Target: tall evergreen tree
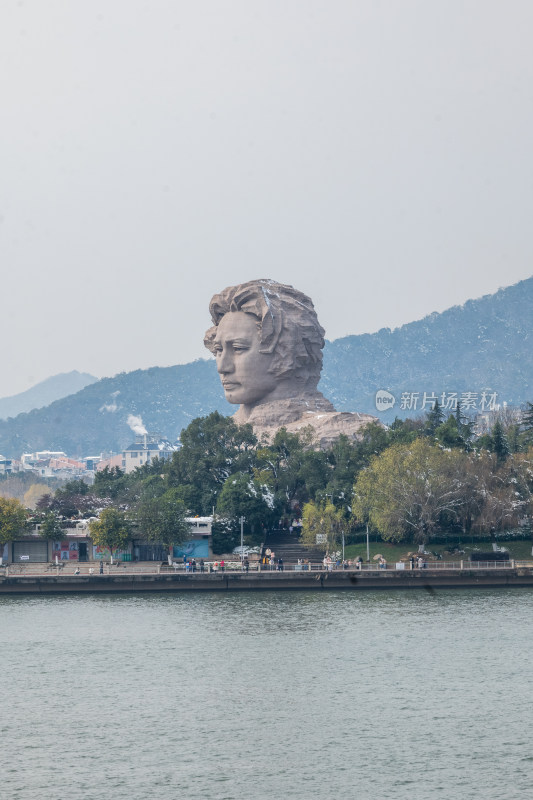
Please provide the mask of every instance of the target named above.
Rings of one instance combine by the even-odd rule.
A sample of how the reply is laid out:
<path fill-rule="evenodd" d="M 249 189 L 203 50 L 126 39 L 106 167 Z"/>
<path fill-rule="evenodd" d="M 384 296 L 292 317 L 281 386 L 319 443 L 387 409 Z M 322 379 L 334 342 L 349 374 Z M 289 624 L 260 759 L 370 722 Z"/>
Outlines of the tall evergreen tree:
<path fill-rule="evenodd" d="M 458 426 L 457 418 L 452 414 L 450 414 L 446 421 L 437 428 L 435 432 L 435 437 L 442 446 L 448 448 L 464 448 L 465 444 L 462 434 Z"/>
<path fill-rule="evenodd" d="M 432 409 L 427 414 L 425 429 L 426 434 L 430 436 L 434 436 L 437 429 L 444 422 L 445 416 L 443 411 L 437 399 Z"/>
<path fill-rule="evenodd" d="M 458 432 L 463 442 L 463 446 L 465 450 L 469 450 L 473 436 L 473 431 L 474 423 L 465 416 L 463 412 L 461 402 L 458 400 L 455 416 Z"/>
<path fill-rule="evenodd" d="M 491 448 L 500 463 L 506 461 L 506 460 L 510 454 L 510 447 L 502 423 L 498 419 L 494 425 L 491 434 Z"/>
<path fill-rule="evenodd" d="M 519 453 L 522 449 L 522 442 L 520 434 L 520 425 L 516 424 L 511 424 L 506 431 L 506 434 L 509 447 L 511 453 Z"/>

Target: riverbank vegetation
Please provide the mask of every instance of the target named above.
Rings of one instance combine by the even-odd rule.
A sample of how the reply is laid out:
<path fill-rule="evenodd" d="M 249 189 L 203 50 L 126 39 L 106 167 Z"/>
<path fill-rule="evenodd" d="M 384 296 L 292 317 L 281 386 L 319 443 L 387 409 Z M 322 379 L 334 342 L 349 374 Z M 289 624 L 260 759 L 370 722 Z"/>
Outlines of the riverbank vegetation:
<path fill-rule="evenodd" d="M 453 562 L 468 561 L 471 554 L 477 551 L 490 552 L 492 548 L 491 544 L 495 539 L 488 539 L 470 538 L 457 544 L 447 543 L 430 543 L 425 549 L 425 558 L 430 562 Z M 381 556 L 390 566 L 402 561 L 406 563 L 411 555 L 419 556 L 418 547 L 408 543 L 396 544 L 384 541 L 374 534 L 369 537 L 369 561 L 374 564 Z M 530 536 L 520 539 L 496 539 L 498 545 L 507 551 L 511 560 L 532 560 L 532 541 Z M 367 562 L 367 552 L 366 541 L 345 546 L 345 559 L 354 561 L 360 558 L 363 562 Z"/>
<path fill-rule="evenodd" d="M 169 461 L 156 461 L 127 474 L 119 469 L 97 471 L 93 487 L 75 480 L 39 499 L 33 521 L 42 522 L 42 535 L 56 537 L 63 518 L 112 517 L 110 541 L 120 528 L 146 540 L 170 545 L 182 542 L 188 533 L 184 517 L 215 514 L 213 542 L 214 552 L 228 552 L 240 539 L 239 517 L 245 516 L 245 543 L 253 545 L 264 541 L 266 531 L 302 519 L 302 540 L 311 546 L 320 545 L 331 552 L 339 547 L 342 537 L 348 546 L 358 546 L 368 523 L 371 535 L 392 545 L 430 545 L 446 538 L 459 543 L 469 540 L 486 540 L 509 529 L 528 530 L 533 507 L 533 405 L 529 403 L 521 415 L 501 413 L 489 433 L 476 437 L 472 423 L 459 408 L 447 417 L 437 403 L 432 411 L 419 419 L 396 420 L 388 427 L 371 422 L 356 443 L 342 435 L 328 451 L 314 449 L 310 429 L 294 435 L 281 428 L 271 442 L 257 440 L 250 425 L 237 426 L 233 420 L 216 413 L 193 420 L 182 434 L 182 446 Z M 106 526 L 93 526 L 104 544 Z M 102 513 L 112 509 L 120 513 L 120 521 L 116 515 Z"/>

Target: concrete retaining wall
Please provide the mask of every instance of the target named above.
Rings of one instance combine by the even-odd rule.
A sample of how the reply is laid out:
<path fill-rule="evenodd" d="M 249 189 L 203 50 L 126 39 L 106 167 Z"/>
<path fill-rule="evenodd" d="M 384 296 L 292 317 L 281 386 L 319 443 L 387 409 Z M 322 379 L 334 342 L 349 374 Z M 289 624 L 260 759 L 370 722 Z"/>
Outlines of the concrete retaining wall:
<path fill-rule="evenodd" d="M 422 589 L 431 592 L 439 588 L 460 588 L 533 586 L 533 567 L 511 569 L 469 570 L 380 571 L 364 572 L 340 571 L 312 573 L 288 572 L 185 574 L 133 574 L 78 576 L 71 575 L 13 576 L 0 578 L 0 594 L 104 593 L 137 592 L 229 591 L 278 590 L 319 590 Z"/>

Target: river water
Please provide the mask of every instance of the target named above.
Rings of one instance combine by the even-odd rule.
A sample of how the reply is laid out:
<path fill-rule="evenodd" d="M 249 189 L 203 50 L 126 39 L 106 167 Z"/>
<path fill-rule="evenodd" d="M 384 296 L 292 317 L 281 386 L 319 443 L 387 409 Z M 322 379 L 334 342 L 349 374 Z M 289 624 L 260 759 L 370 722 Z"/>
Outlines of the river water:
<path fill-rule="evenodd" d="M 533 590 L 503 589 L 491 591 L 278 593 L 0 598 L 2 704 L 0 708 L 0 794 L 8 800 L 70 800 L 85 799 L 128 800 L 268 798 L 355 798 L 379 800 L 530 798 L 533 790 L 532 705 L 532 650 Z"/>

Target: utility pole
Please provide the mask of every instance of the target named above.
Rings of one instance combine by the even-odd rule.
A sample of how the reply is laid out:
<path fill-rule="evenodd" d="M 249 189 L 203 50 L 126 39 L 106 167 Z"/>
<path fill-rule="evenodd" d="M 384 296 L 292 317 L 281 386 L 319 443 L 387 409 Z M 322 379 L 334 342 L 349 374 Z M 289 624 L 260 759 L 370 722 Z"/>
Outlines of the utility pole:
<path fill-rule="evenodd" d="M 245 519 L 244 516 L 240 516 L 239 523 L 240 521 L 241 531 L 241 548 L 240 552 L 241 558 L 241 562 L 242 562 L 244 558 L 243 549 L 243 527 Z"/>
<path fill-rule="evenodd" d="M 329 528 L 330 532 L 330 537 L 332 541 L 332 548 L 334 543 L 336 546 L 336 537 L 334 529 L 332 525 L 331 524 Z M 327 504 L 327 499 L 330 498 L 331 500 L 331 504 L 333 505 L 333 494 L 329 494 L 325 493 L 326 501 L 326 506 Z M 330 548 L 330 544 L 328 540 L 327 545 L 327 552 L 328 554 Z"/>

